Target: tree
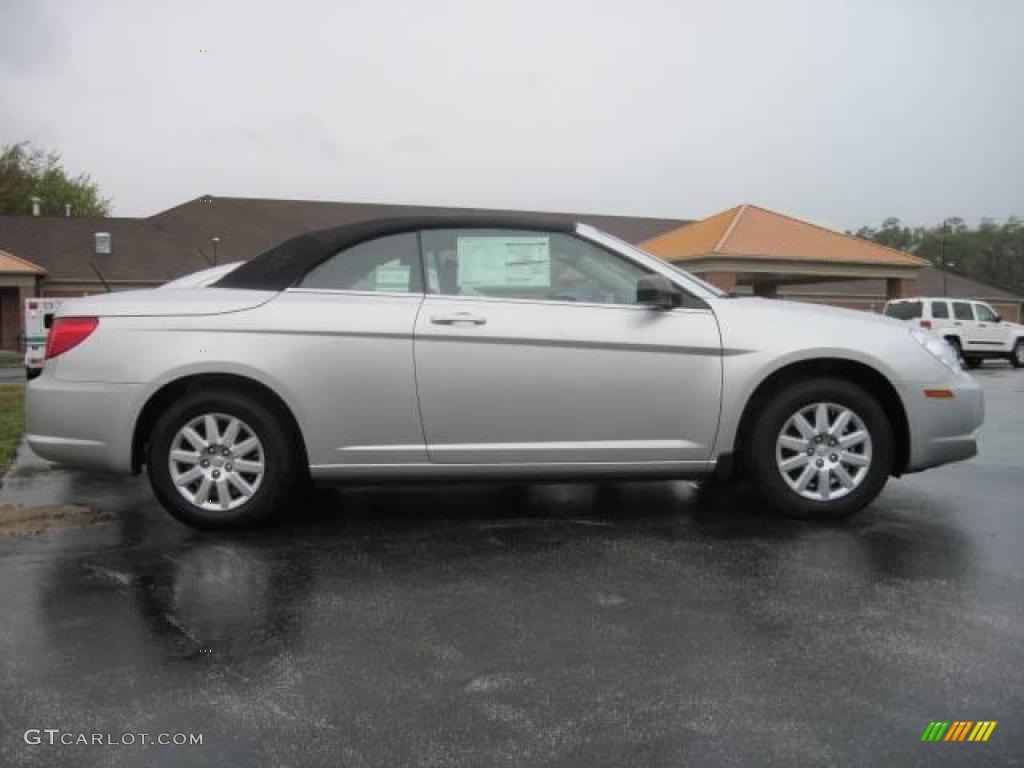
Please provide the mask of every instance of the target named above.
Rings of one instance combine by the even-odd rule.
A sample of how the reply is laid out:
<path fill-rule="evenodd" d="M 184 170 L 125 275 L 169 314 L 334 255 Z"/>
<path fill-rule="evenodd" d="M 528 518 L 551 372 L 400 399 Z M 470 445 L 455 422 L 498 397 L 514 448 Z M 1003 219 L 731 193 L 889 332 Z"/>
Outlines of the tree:
<path fill-rule="evenodd" d="M 991 219 L 982 219 L 977 228 L 972 228 L 960 217 L 950 217 L 940 224 L 929 227 L 904 228 L 896 218 L 887 218 L 879 228 L 862 227 L 855 235 L 875 242 L 904 250 L 931 261 L 937 267 L 1019 294 L 1024 294 L 1024 221 L 1017 217 L 1010 217 L 1002 225 Z"/>
<path fill-rule="evenodd" d="M 65 204 L 70 204 L 72 216 L 109 216 L 110 201 L 100 197 L 99 187 L 85 173 L 71 178 L 61 164 L 60 155 L 56 152 L 46 152 L 32 146 L 28 141 L 5 146 L 0 154 L 0 214 L 32 214 L 32 197 L 40 198 L 40 215 L 55 216 L 65 216 Z"/>

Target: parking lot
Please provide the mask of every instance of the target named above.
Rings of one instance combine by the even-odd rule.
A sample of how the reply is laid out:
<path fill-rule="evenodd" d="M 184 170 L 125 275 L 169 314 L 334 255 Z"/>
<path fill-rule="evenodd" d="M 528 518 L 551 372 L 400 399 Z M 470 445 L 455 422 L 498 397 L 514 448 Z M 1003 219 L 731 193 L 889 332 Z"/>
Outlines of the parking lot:
<path fill-rule="evenodd" d="M 25 460 L 5 479 L 0 502 L 92 505 L 112 519 L 29 535 L 0 535 L 0 764 L 5 765 L 580 765 L 1020 765 L 1024 750 L 1024 373 L 992 363 L 976 374 L 987 390 L 987 425 L 978 459 L 895 481 L 863 514 L 837 524 L 814 524 L 774 519 L 744 490 L 699 493 L 688 483 L 344 489 L 297 499 L 289 523 L 244 534 L 203 534 L 181 527 L 157 507 L 144 478 L 103 478 L 41 468 Z M 202 733 L 202 746 L 25 744 L 27 729 L 57 729 L 72 733 Z M 999 721 L 987 743 L 920 743 L 921 734 L 932 720 Z"/>

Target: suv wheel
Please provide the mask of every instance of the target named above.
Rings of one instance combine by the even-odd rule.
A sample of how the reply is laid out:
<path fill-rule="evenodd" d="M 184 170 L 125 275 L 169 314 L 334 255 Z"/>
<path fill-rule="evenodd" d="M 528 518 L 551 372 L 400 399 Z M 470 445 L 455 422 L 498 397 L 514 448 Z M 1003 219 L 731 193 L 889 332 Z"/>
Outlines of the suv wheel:
<path fill-rule="evenodd" d="M 894 440 L 891 426 L 879 403 L 861 388 L 840 379 L 820 378 L 804 382 L 776 393 L 758 415 L 749 432 L 750 438 L 745 451 L 750 477 L 774 509 L 788 515 L 803 518 L 837 518 L 852 514 L 871 502 L 884 487 L 892 466 Z"/>
<path fill-rule="evenodd" d="M 1010 359 L 1012 366 L 1016 368 L 1020 368 L 1024 367 L 1024 339 L 1018 339 L 1012 351 Z"/>
<path fill-rule="evenodd" d="M 966 368 L 971 369 L 977 369 L 982 365 L 983 361 L 981 358 L 969 356 L 963 358 L 963 363 Z"/>
<path fill-rule="evenodd" d="M 289 432 L 274 412 L 257 399 L 229 390 L 193 391 L 174 403 L 158 420 L 152 433 L 147 456 L 147 468 L 153 490 L 165 508 L 180 521 L 198 528 L 222 528 L 247 526 L 267 519 L 279 508 L 294 485 L 297 472 L 294 449 L 287 437 Z"/>

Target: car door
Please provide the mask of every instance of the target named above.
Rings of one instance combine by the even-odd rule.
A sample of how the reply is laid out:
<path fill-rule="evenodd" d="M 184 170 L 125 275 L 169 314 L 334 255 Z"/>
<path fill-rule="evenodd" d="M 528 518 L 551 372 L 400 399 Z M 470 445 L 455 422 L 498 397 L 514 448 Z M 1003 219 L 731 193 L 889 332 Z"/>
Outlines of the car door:
<path fill-rule="evenodd" d="M 977 326 L 976 341 L 980 349 L 984 348 L 993 351 L 1002 351 L 1008 349 L 1010 339 L 1009 330 L 1006 325 L 997 320 L 997 315 L 991 307 L 981 302 L 974 302 L 974 309 Z"/>
<path fill-rule="evenodd" d="M 623 256 L 564 232 L 451 229 L 424 231 L 421 236 L 428 290 L 416 324 L 415 353 L 419 400 L 430 461 L 442 464 L 496 464 L 646 462 L 706 462 L 710 456 L 718 422 L 721 379 L 720 335 L 713 313 L 701 303 L 662 312 L 635 304 L 636 282 L 647 271 Z"/>
<path fill-rule="evenodd" d="M 964 351 L 978 349 L 977 341 L 978 337 L 978 331 L 972 306 L 969 301 L 951 301 L 951 307 L 953 314 L 953 327 L 960 335 Z"/>
<path fill-rule="evenodd" d="M 422 301 L 422 274 L 417 232 L 374 238 L 341 251 L 307 273 L 298 283 L 261 308 L 256 318 L 274 331 L 267 335 L 268 358 L 275 344 L 286 344 L 289 367 L 279 373 L 302 414 L 302 426 L 311 463 L 319 474 L 346 473 L 351 467 L 361 471 L 402 464 L 428 463 L 417 402 L 413 361 L 413 334 L 416 315 Z"/>

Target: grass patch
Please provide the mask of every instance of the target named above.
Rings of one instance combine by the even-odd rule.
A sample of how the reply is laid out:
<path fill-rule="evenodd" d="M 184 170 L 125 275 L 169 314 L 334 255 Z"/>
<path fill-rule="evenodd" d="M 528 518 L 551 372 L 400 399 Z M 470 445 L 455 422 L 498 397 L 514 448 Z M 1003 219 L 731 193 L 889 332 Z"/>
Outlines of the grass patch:
<path fill-rule="evenodd" d="M 8 467 L 13 457 L 15 450 L 24 428 L 24 403 L 25 385 L 21 383 L 0 384 L 0 472 Z"/>
<path fill-rule="evenodd" d="M 21 353 L 4 350 L 0 350 L 0 367 L 21 367 L 24 363 L 24 357 Z"/>

